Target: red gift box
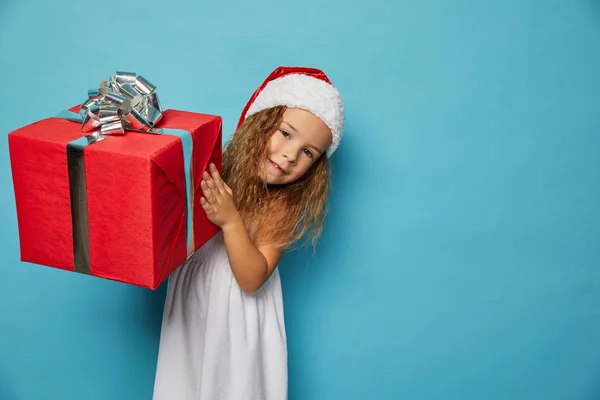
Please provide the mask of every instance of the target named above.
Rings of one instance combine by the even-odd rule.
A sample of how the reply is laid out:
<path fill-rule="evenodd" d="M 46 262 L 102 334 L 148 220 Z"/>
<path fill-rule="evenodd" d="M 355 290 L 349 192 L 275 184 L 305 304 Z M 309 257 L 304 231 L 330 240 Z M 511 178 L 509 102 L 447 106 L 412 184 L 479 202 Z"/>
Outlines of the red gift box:
<path fill-rule="evenodd" d="M 190 227 L 191 246 L 186 243 L 188 235 L 186 187 L 182 141 L 179 137 L 166 134 L 127 132 L 123 135 L 111 136 L 85 147 L 83 153 L 85 183 L 83 187 L 87 204 L 87 226 L 83 225 L 83 233 L 87 234 L 89 258 L 88 270 L 77 269 L 77 252 L 73 244 L 82 233 L 82 226 L 74 223 L 73 183 L 68 164 L 67 144 L 83 136 L 81 124 L 58 118 L 48 118 L 18 129 L 8 136 L 20 240 L 21 260 L 65 270 L 87 273 L 96 276 L 152 289 L 156 289 L 187 257 L 217 233 L 219 228 L 208 221 L 200 203 L 201 192 L 200 183 L 203 172 L 212 161 L 221 171 L 221 158 L 222 118 L 217 116 L 166 109 L 158 127 L 185 130 L 191 134 L 193 145 L 191 157 L 193 231 Z"/>

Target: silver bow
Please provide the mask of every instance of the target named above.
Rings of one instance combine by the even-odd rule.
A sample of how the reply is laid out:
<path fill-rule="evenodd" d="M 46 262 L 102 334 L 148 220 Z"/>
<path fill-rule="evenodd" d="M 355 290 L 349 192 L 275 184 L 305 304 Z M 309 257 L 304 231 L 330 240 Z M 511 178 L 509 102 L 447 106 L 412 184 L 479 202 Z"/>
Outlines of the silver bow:
<path fill-rule="evenodd" d="M 89 89 L 88 98 L 82 105 L 80 111 L 82 118 L 82 131 L 86 132 L 97 131 L 101 135 L 122 135 L 126 131 L 149 132 L 162 119 L 163 113 L 158 97 L 155 91 L 156 87 L 142 77 L 134 73 L 117 72 L 115 76 L 110 77 L 108 81 L 101 81 L 99 89 Z"/>

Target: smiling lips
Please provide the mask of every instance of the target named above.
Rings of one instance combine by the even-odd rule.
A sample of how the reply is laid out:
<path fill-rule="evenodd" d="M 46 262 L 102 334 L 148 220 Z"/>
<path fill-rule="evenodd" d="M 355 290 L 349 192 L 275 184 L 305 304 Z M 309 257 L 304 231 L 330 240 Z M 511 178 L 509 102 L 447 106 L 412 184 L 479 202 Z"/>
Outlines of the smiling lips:
<path fill-rule="evenodd" d="M 274 167 L 276 171 L 278 171 L 281 175 L 285 174 L 285 171 L 276 163 L 269 159 L 270 164 Z"/>

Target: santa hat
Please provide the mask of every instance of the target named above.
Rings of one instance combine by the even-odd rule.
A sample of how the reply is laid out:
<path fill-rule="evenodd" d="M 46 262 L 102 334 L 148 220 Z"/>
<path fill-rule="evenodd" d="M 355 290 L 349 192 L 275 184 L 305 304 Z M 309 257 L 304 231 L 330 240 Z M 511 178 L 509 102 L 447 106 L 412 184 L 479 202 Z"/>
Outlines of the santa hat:
<path fill-rule="evenodd" d="M 322 120 L 331 131 L 333 138 L 332 143 L 326 151 L 328 158 L 334 152 L 339 145 L 342 135 L 345 117 L 342 98 L 325 73 L 319 69 L 303 67 L 285 67 L 281 66 L 274 70 L 254 93 L 246 105 L 242 113 L 238 124 L 238 128 L 246 118 L 260 111 L 276 106 L 286 106 L 290 108 L 299 108 L 310 112 Z"/>

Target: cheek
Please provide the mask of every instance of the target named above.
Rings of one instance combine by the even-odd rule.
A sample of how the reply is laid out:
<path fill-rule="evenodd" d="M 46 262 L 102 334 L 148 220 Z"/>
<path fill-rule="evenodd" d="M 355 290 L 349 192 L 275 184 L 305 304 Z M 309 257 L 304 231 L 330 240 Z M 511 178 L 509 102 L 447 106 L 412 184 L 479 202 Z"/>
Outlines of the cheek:
<path fill-rule="evenodd" d="M 294 181 L 304 176 L 309 169 L 311 165 L 310 163 L 301 163 L 296 167 L 291 175 Z"/>
<path fill-rule="evenodd" d="M 276 131 L 271 137 L 268 142 L 267 147 L 269 153 L 273 153 L 281 147 L 282 137 L 283 136 L 279 135 Z"/>

